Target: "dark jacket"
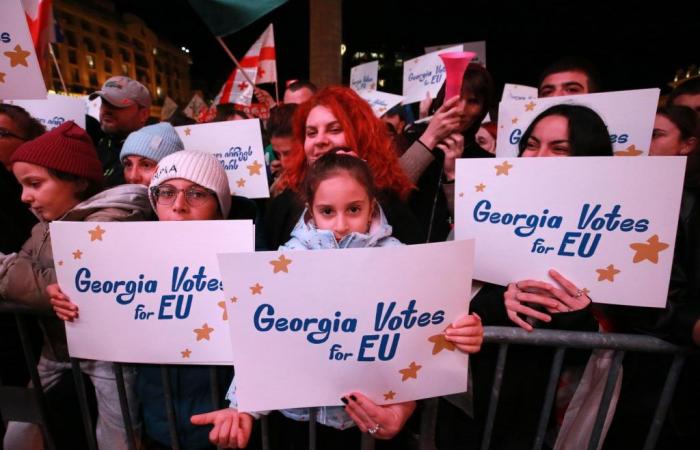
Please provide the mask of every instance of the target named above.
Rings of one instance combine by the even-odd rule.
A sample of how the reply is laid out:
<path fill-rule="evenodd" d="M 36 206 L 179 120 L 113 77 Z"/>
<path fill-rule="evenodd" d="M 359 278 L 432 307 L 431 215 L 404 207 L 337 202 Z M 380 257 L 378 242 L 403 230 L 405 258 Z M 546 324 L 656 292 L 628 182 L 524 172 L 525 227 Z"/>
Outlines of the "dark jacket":
<path fill-rule="evenodd" d="M 125 140 L 104 135 L 97 143 L 96 148 L 103 170 L 105 187 L 110 187 L 125 183 L 124 175 L 123 173 L 124 169 L 120 159 L 120 152 Z"/>
<path fill-rule="evenodd" d="M 19 251 L 25 241 L 29 238 L 32 228 L 38 221 L 27 205 L 21 201 L 21 188 L 13 174 L 6 170 L 5 166 L 0 164 L 0 209 L 0 253 L 8 254 Z"/>

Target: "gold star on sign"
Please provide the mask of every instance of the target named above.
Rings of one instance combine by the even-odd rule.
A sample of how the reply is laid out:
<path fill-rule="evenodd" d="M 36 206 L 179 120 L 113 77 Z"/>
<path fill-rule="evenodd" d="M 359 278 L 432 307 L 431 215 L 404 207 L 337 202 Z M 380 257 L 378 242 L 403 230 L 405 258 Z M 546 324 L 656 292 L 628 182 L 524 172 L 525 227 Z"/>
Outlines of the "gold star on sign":
<path fill-rule="evenodd" d="M 504 161 L 501 165 L 494 166 L 496 169 L 496 174 L 497 176 L 502 174 L 508 176 L 509 174 L 509 170 L 513 167 L 508 161 Z"/>
<path fill-rule="evenodd" d="M 90 240 L 93 241 L 97 240 L 102 241 L 102 237 L 106 230 L 103 229 L 98 225 L 95 229 L 87 231 L 90 235 Z"/>
<path fill-rule="evenodd" d="M 384 400 L 392 400 L 395 398 L 396 394 L 396 393 L 391 390 L 383 394 L 384 396 Z"/>
<path fill-rule="evenodd" d="M 77 260 L 77 259 L 81 259 L 83 252 L 82 253 L 79 249 L 72 253 L 73 254 L 73 258 Z"/>
<path fill-rule="evenodd" d="M 409 367 L 404 369 L 400 369 L 399 371 L 402 375 L 402 382 L 405 382 L 407 379 L 412 378 L 417 379 L 417 373 L 422 367 L 421 365 L 417 365 L 414 361 L 409 364 Z"/>
<path fill-rule="evenodd" d="M 0 72 L 0 83 L 5 83 L 5 77 L 6 73 L 2 72 Z"/>
<path fill-rule="evenodd" d="M 529 101 L 531 102 L 525 105 L 525 111 L 533 111 L 536 105 L 533 101 Z"/>
<path fill-rule="evenodd" d="M 518 122 L 518 118 L 516 117 L 511 120 L 512 124 L 516 124 Z"/>
<path fill-rule="evenodd" d="M 185 136 L 190 136 L 191 132 L 191 130 L 188 126 L 188 128 L 185 128 L 184 131 Z"/>
<path fill-rule="evenodd" d="M 201 328 L 197 328 L 193 330 L 196 335 L 196 341 L 205 340 L 210 340 L 210 335 L 214 330 L 213 328 L 209 327 L 207 323 L 204 323 Z"/>
<path fill-rule="evenodd" d="M 64 264 L 64 261 L 62 260 L 58 262 L 58 265 L 61 266 Z"/>
<path fill-rule="evenodd" d="M 225 301 L 221 301 L 217 303 L 219 307 L 220 307 L 223 309 L 222 320 L 227 321 L 228 319 L 227 313 L 226 302 Z"/>
<path fill-rule="evenodd" d="M 644 151 L 636 149 L 635 145 L 633 144 L 629 146 L 624 150 L 618 151 L 613 152 L 615 156 L 638 156 L 644 153 L 642 152 Z"/>
<path fill-rule="evenodd" d="M 260 170 L 263 166 L 256 160 L 255 160 L 252 165 L 248 165 L 247 168 L 249 170 L 249 174 L 250 176 L 255 175 L 260 175 Z"/>
<path fill-rule="evenodd" d="M 250 287 L 250 289 L 252 293 L 252 295 L 260 294 L 261 296 L 262 292 L 263 286 L 258 283 L 254 284 L 256 285 Z"/>
<path fill-rule="evenodd" d="M 11 67 L 16 67 L 14 66 L 20 65 L 28 67 L 26 59 L 31 53 L 22 49 L 20 45 L 16 45 L 13 51 L 7 51 L 3 54 L 9 58 Z"/>
<path fill-rule="evenodd" d="M 585 296 L 589 296 L 590 292 L 590 290 L 586 288 L 584 288 L 581 290 Z"/>
<path fill-rule="evenodd" d="M 476 193 L 477 192 L 484 192 L 484 190 L 486 186 L 482 183 L 479 183 L 481 184 L 475 186 Z"/>
<path fill-rule="evenodd" d="M 636 252 L 633 258 L 633 263 L 637 263 L 648 260 L 656 265 L 658 262 L 658 254 L 669 247 L 669 244 L 659 241 L 659 237 L 655 234 L 644 243 L 634 243 L 629 246 Z"/>
<path fill-rule="evenodd" d="M 288 273 L 288 267 L 292 262 L 292 260 L 288 259 L 283 255 L 281 255 L 277 260 L 273 260 L 269 262 L 273 267 L 273 273 L 275 274 L 282 271 L 283 272 Z"/>
<path fill-rule="evenodd" d="M 602 281 L 607 280 L 614 283 L 614 278 L 621 270 L 616 269 L 613 264 L 609 264 L 606 269 L 595 269 L 598 274 L 598 281 Z"/>
<path fill-rule="evenodd" d="M 192 352 L 190 349 L 186 349 L 183 351 L 181 351 L 182 357 L 184 359 L 188 359 L 190 356 Z"/>
<path fill-rule="evenodd" d="M 246 180 L 242 178 L 240 178 L 240 179 L 236 181 L 238 187 L 244 187 L 246 183 Z"/>
<path fill-rule="evenodd" d="M 232 303 L 236 303 L 238 299 L 238 298 L 234 296 L 230 298 L 230 302 Z"/>
<path fill-rule="evenodd" d="M 433 343 L 432 355 L 435 355 L 439 353 L 443 350 L 454 351 L 456 347 L 452 342 L 447 341 L 444 334 L 441 333 L 436 335 L 430 336 L 428 339 L 429 342 Z"/>
<path fill-rule="evenodd" d="M 460 192 L 459 195 L 460 198 L 464 197 L 464 193 L 462 192 Z"/>

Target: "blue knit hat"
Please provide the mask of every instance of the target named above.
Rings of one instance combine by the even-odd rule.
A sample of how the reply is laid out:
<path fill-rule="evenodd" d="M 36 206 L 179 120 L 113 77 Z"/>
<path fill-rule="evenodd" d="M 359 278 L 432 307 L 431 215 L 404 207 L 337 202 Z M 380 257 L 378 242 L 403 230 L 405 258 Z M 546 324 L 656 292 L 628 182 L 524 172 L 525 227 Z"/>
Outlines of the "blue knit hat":
<path fill-rule="evenodd" d="M 134 155 L 144 157 L 152 160 L 158 162 L 163 158 L 175 152 L 183 150 L 184 146 L 172 125 L 166 122 L 162 122 L 157 124 L 146 126 L 129 134 L 122 147 L 119 160 L 123 160 L 127 156 Z"/>

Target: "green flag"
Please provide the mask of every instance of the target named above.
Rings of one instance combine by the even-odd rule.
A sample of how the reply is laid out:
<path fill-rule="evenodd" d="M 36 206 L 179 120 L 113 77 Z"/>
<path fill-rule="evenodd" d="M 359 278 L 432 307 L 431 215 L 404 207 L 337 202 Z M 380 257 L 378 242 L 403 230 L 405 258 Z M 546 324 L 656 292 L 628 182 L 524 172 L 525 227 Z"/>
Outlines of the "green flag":
<path fill-rule="evenodd" d="M 215 36 L 224 36 L 235 32 L 245 27 L 286 2 L 288 0 L 189 0 L 191 5 L 207 25 Z"/>

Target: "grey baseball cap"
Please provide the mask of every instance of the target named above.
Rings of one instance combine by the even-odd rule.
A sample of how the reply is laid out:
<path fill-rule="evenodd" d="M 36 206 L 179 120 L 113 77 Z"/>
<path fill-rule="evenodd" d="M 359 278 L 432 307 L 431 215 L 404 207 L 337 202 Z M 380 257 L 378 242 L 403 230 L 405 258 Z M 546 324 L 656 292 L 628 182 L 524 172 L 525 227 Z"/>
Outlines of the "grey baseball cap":
<path fill-rule="evenodd" d="M 147 88 L 142 84 L 137 81 L 125 76 L 115 76 L 108 79 L 104 84 L 100 90 L 90 94 L 89 99 L 92 100 L 98 96 L 112 105 L 119 108 L 129 107 L 135 103 L 143 107 L 150 107 L 151 103 L 151 97 Z"/>

